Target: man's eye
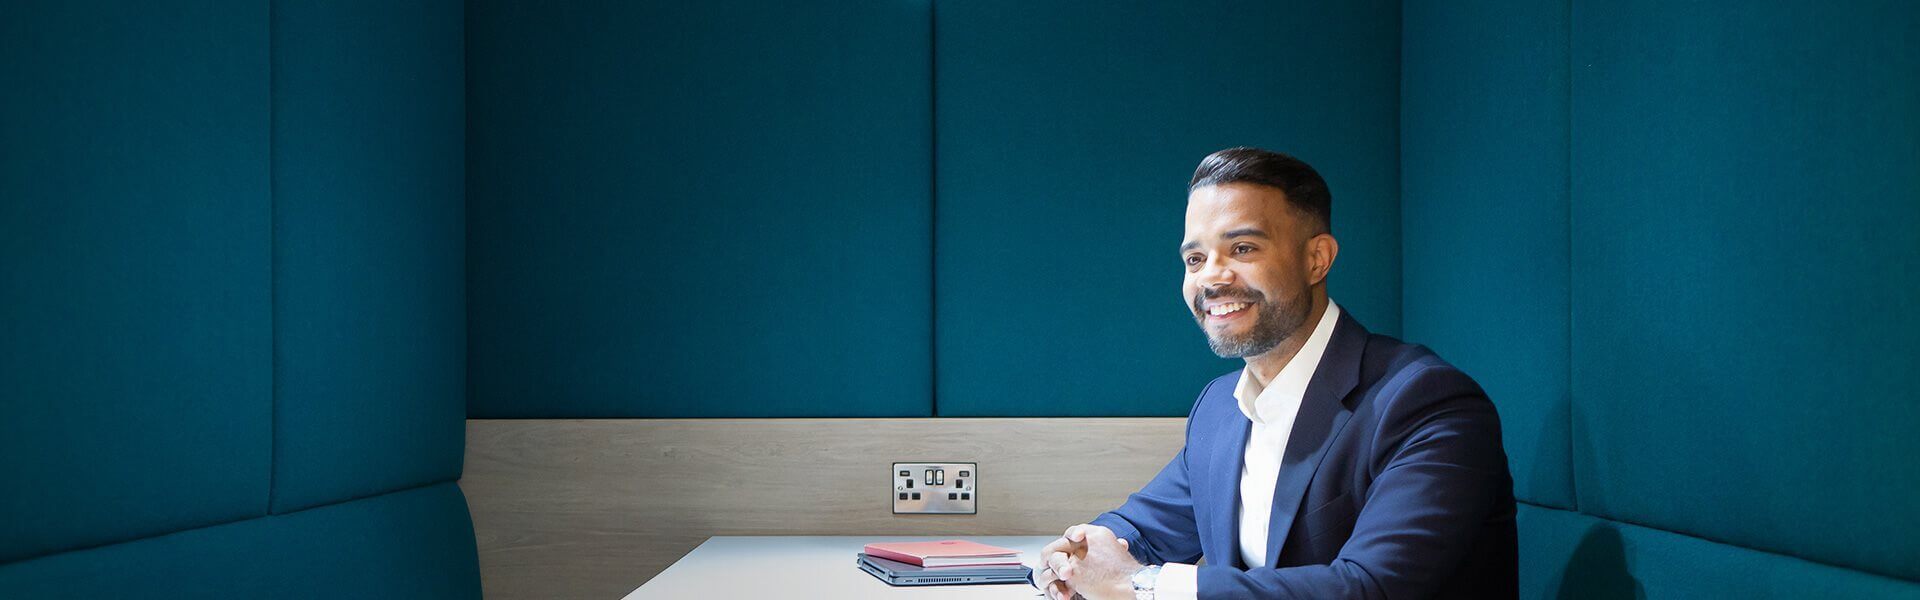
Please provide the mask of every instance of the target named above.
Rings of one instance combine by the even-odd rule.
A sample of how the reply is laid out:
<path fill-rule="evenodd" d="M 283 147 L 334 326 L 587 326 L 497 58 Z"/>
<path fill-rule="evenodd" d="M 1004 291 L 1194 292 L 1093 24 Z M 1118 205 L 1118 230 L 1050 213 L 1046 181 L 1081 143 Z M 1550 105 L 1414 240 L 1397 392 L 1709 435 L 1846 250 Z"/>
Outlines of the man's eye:
<path fill-rule="evenodd" d="M 1201 259 L 1200 255 L 1189 255 L 1185 260 L 1186 264 L 1190 266 L 1197 265 L 1200 263 Z"/>
<path fill-rule="evenodd" d="M 1240 245 L 1233 248 L 1237 254 L 1242 254 L 1250 252 L 1254 250 L 1253 246 L 1247 245 Z"/>

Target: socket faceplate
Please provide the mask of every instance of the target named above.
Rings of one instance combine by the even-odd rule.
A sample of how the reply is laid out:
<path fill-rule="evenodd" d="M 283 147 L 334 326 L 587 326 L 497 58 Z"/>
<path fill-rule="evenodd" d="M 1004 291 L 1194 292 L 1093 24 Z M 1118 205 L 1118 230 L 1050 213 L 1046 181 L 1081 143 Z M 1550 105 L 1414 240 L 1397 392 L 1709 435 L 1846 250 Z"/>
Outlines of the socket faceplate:
<path fill-rule="evenodd" d="M 977 514 L 977 463 L 927 462 L 893 462 L 890 475 L 894 514 Z"/>

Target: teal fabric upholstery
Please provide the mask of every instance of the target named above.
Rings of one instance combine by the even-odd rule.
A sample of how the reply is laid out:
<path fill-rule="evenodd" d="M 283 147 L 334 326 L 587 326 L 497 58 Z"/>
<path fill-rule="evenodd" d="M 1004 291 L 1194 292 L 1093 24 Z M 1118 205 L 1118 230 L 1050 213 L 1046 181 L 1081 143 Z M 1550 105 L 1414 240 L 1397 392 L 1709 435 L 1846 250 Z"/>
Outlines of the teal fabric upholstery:
<path fill-rule="evenodd" d="M 1839 7 L 1814 1 L 1748 5 L 1738 10 L 1650 1 L 1608 5 L 1576 3 L 1573 10 L 1572 213 L 1573 438 L 1578 505 L 1582 512 L 1920 581 L 1920 470 L 1910 465 L 1920 450 L 1920 368 L 1920 276 L 1912 267 L 1920 247 L 1920 3 L 1870 2 Z"/>
<path fill-rule="evenodd" d="M 275 6 L 273 35 L 275 403 L 273 512 L 283 512 L 458 477 L 464 443 L 465 375 L 462 10 L 459 0 L 405 3 L 283 0 Z"/>
<path fill-rule="evenodd" d="M 270 321 L 267 6 L 256 2 L 216 2 L 171 7 L 147 3 L 38 0 L 8 3 L 0 31 L 0 262 L 0 488 L 0 562 L 265 514 L 270 466 Z"/>
<path fill-rule="evenodd" d="M 1460 3 L 1407 2 L 1404 23 L 1401 144 L 1405 339 L 1428 345 L 1477 379 L 1498 407 L 1518 500 L 1570 509 L 1574 506 L 1570 453 L 1569 358 L 1568 119 L 1567 6 L 1560 3 L 1505 1 Z"/>
<path fill-rule="evenodd" d="M 985 0 L 935 3 L 935 261 L 936 399 L 940 416 L 1181 416 L 1205 381 L 1240 365 L 1211 355 L 1181 296 L 1179 256 L 1187 181 L 1202 156 L 1224 147 L 1250 145 L 1286 151 L 1314 165 L 1328 181 L 1334 200 L 1334 231 L 1343 248 L 1329 285 L 1332 297 L 1374 331 L 1396 333 L 1400 322 L 1397 116 L 1399 9 L 1397 2 L 1233 2 L 1173 3 L 1029 2 Z"/>
<path fill-rule="evenodd" d="M 1730 546 L 1686 535 L 1602 519 L 1580 513 L 1522 504 L 1516 517 L 1522 534 L 1520 549 L 1522 565 L 1521 599 L 1744 598 L 1754 599 L 1851 598 L 1920 599 L 1920 584 L 1777 554 Z"/>
<path fill-rule="evenodd" d="M 623 3 L 484 0 L 399 5 L 298 1 L 172 5 L 37 0 L 9 5 L 0 33 L 0 515 L 0 598 L 103 597 L 134 589 L 162 597 L 474 597 L 480 593 L 472 528 L 458 487 L 463 404 L 477 417 L 776 417 L 1181 415 L 1201 382 L 1238 365 L 1211 357 L 1181 306 L 1176 254 L 1186 175 L 1205 152 L 1243 143 L 1288 150 L 1317 165 L 1332 183 L 1343 252 L 1332 295 L 1373 329 L 1430 345 L 1475 376 L 1500 405 L 1519 498 L 1523 594 L 1529 598 L 1714 597 L 1920 598 L 1920 443 L 1919 301 L 1920 4 L 1877 0 L 1836 6 L 1799 0 L 1760 4 L 1299 2 L 1111 5 L 1082 2 Z"/>
<path fill-rule="evenodd" d="M 469 8 L 469 349 L 472 417 L 735 417 L 926 416 L 930 411 L 928 2 L 878 1 L 819 3 L 740 2 L 640 3 L 600 0 L 554 4 L 516 0 L 476 0 Z"/>
<path fill-rule="evenodd" d="M 1413 341 L 1430 344 L 1476 377 L 1500 406 L 1520 499 L 1523 589 L 1529 598 L 1736 597 L 1920 598 L 1920 471 L 1906 467 L 1920 450 L 1919 372 L 1911 368 L 1920 352 L 1920 283 L 1910 266 L 1920 248 L 1920 47 L 1920 6 L 1889 1 L 1836 5 L 1795 2 L 1730 5 L 1572 2 L 1557 6 L 1495 1 L 1407 5 L 1402 98 L 1406 330 Z"/>
<path fill-rule="evenodd" d="M 480 594 L 473 529 L 458 487 L 464 423 L 461 5 L 450 1 L 404 5 L 285 0 L 177 5 L 28 2 L 0 22 L 0 214 L 0 515 L 0 598 L 324 598 L 357 597 L 472 598 Z"/>
<path fill-rule="evenodd" d="M 0 565 L 0 596 L 46 600 L 135 597 L 157 599 L 246 598 L 303 599 L 366 598 L 478 598 L 481 592 L 470 519 L 460 490 L 450 482 L 310 510 L 175 533 L 128 543 L 54 555 L 25 562 Z"/>

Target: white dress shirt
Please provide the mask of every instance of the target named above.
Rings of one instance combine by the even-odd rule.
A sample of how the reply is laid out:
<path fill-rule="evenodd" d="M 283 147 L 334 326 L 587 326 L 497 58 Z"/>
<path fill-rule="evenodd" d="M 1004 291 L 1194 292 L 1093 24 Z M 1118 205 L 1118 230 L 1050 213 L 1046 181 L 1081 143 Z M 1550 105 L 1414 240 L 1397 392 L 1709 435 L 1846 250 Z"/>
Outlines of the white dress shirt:
<path fill-rule="evenodd" d="M 1244 368 L 1233 393 L 1240 410 L 1251 422 L 1239 483 L 1238 519 L 1239 549 L 1242 560 L 1250 569 L 1265 567 L 1270 518 L 1277 479 L 1293 423 L 1309 383 L 1323 356 L 1341 310 L 1329 300 L 1327 309 L 1302 347 L 1264 388 Z M 1197 597 L 1197 568 L 1191 564 L 1169 563 L 1164 565 L 1156 584 L 1156 600 L 1191 600 Z"/>

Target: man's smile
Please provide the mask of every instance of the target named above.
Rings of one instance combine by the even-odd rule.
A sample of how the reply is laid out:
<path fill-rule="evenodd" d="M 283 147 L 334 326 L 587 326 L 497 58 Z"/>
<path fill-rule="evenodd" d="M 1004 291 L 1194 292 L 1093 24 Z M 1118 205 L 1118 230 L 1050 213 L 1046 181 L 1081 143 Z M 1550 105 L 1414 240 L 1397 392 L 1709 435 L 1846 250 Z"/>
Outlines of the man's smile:
<path fill-rule="evenodd" d="M 1244 317 L 1254 305 L 1250 302 L 1236 301 L 1211 303 L 1204 308 L 1205 320 L 1210 323 L 1230 321 Z"/>

